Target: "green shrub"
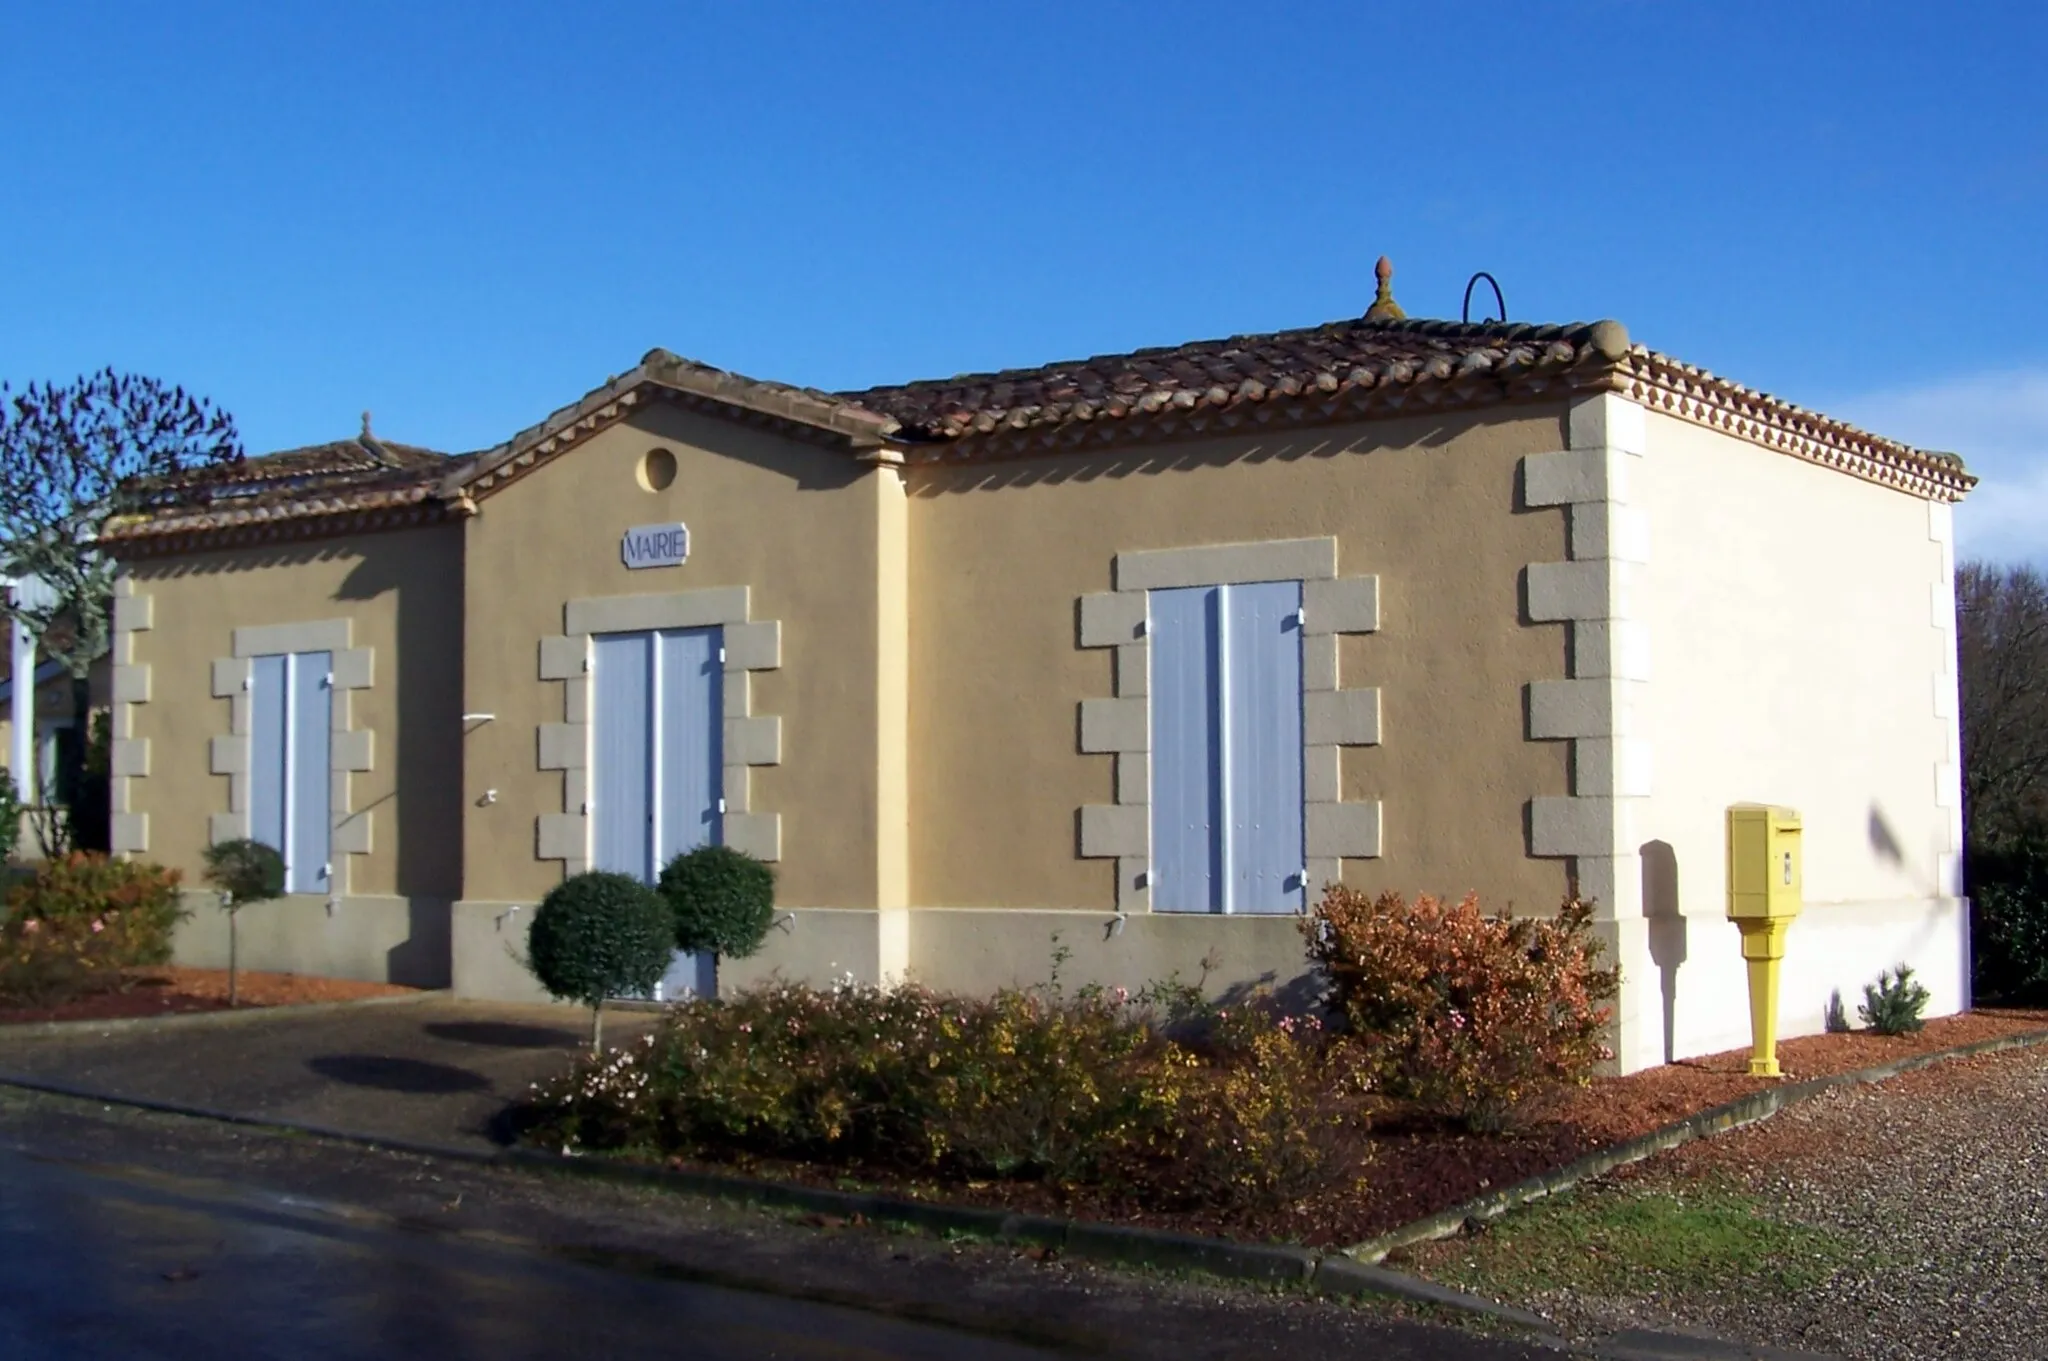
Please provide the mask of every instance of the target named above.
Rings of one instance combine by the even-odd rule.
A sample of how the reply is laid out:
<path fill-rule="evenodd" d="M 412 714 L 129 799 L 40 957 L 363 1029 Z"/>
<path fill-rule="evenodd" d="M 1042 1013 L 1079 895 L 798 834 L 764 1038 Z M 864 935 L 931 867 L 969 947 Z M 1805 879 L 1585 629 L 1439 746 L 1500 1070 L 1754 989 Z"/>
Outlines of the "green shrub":
<path fill-rule="evenodd" d="M 887 990 L 847 982 L 826 991 L 787 983 L 676 1006 L 644 1044 L 596 1059 L 536 1095 L 529 1138 L 553 1145 L 713 1160 L 794 1159 L 836 1167 L 969 1179 L 1033 1180 L 1061 1187 L 1092 1186 L 1142 1204 L 1236 1210 L 1301 1199 L 1345 1172 L 1341 1136 L 1359 1126 L 1354 1107 L 1331 1099 L 1321 1033 L 1250 1008 L 1219 1028 L 1218 1043 L 1197 1050 L 1165 1039 L 1152 1012 L 1127 995 L 1089 988 L 1072 998 L 1010 989 L 989 998 L 965 998 L 907 985 Z"/>
<path fill-rule="evenodd" d="M 771 924 L 774 910 L 774 871 L 767 863 L 725 845 L 704 845 L 676 857 L 660 872 L 658 890 L 673 911 L 676 948 L 688 952 L 708 951 L 727 958 L 742 958 L 756 953 Z"/>
<path fill-rule="evenodd" d="M 18 846 L 23 824 L 24 808 L 20 800 L 11 772 L 6 767 L 0 767 L 0 864 L 11 860 Z"/>
<path fill-rule="evenodd" d="M 221 908 L 228 914 L 229 940 L 228 974 L 229 978 L 228 1003 L 231 1008 L 238 1004 L 238 913 L 245 906 L 282 897 L 286 886 L 286 867 L 279 852 L 265 843 L 253 839 L 239 838 L 211 844 L 204 853 L 206 881 L 221 893 Z"/>
<path fill-rule="evenodd" d="M 666 901 L 636 878 L 614 872 L 594 871 L 572 876 L 551 890 L 537 907 L 528 935 L 528 964 L 535 977 L 552 996 L 588 1005 L 593 1011 L 593 1050 L 601 1045 L 602 1005 L 608 998 L 648 994 L 670 966 L 674 947 L 674 921 Z"/>
<path fill-rule="evenodd" d="M 1602 1039 L 1619 986 L 1619 970 L 1596 967 L 1601 945 L 1591 936 L 1591 904 L 1569 899 L 1554 920 L 1484 915 L 1474 895 L 1452 905 L 1423 894 L 1410 901 L 1396 893 L 1371 896 L 1334 884 L 1302 925 L 1310 959 L 1325 970 L 1331 995 L 1381 1090 L 1480 1131 L 1505 1128 L 1569 1085 L 1584 1084 L 1596 1064 L 1613 1056 Z"/>
<path fill-rule="evenodd" d="M 122 987 L 129 969 L 166 964 L 171 957 L 173 929 L 186 914 L 180 902 L 178 871 L 149 864 L 111 860 L 101 854 L 78 852 L 57 859 L 15 883 L 8 891 L 6 918 L 0 922 L 0 995 L 22 1004 L 51 1005 L 88 993 Z"/>
<path fill-rule="evenodd" d="M 1895 970 L 1881 972 L 1876 983 L 1864 986 L 1865 1002 L 1859 1006 L 1859 1016 L 1870 1029 L 1883 1035 L 1901 1035 L 1920 1031 L 1924 1024 L 1921 1014 L 1930 997 L 1928 990 L 1913 979 L 1911 968 L 1902 962 Z"/>
<path fill-rule="evenodd" d="M 1995 847 L 1972 846 L 1965 863 L 1971 910 L 1972 993 L 1979 1002 L 2021 1005 L 2048 1003 L 2048 836 L 2035 835 Z"/>

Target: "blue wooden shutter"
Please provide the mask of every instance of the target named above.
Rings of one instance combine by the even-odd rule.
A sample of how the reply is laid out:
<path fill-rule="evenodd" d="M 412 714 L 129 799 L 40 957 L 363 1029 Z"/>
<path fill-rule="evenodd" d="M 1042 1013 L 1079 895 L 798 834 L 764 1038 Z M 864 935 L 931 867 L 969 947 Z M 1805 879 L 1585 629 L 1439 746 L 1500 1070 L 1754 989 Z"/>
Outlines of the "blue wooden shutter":
<path fill-rule="evenodd" d="M 657 873 L 673 856 L 721 839 L 723 664 L 720 658 L 721 630 L 714 628 L 662 632 L 656 636 L 659 681 L 656 725 L 658 809 L 655 867 Z"/>
<path fill-rule="evenodd" d="M 248 696 L 250 711 L 249 757 L 249 836 L 284 855 L 286 847 L 286 798 L 288 666 L 285 655 L 257 656 L 252 662 Z"/>
<path fill-rule="evenodd" d="M 288 890 L 297 893 L 326 893 L 330 888 L 331 826 L 331 653 L 293 653 L 289 659 L 289 729 L 286 800 L 289 848 L 286 854 Z"/>
<path fill-rule="evenodd" d="M 658 806 L 655 864 L 657 874 L 673 856 L 722 839 L 723 665 L 721 658 L 722 629 L 667 630 L 656 635 L 658 694 L 655 710 Z M 692 996 L 713 996 L 716 991 L 716 963 L 711 953 L 677 953 L 655 992 L 658 999 L 672 1001 Z"/>
<path fill-rule="evenodd" d="M 589 779 L 593 867 L 649 879 L 652 871 L 652 806 L 651 711 L 652 635 L 641 633 L 597 636 L 593 641 L 592 740 Z"/>
<path fill-rule="evenodd" d="M 1230 912 L 1294 912 L 1303 902 L 1304 840 L 1300 583 L 1289 581 L 1229 585 L 1222 589 L 1225 807 L 1229 821 L 1223 858 L 1230 869 L 1224 900 Z"/>
<path fill-rule="evenodd" d="M 1213 586 L 1152 591 L 1149 597 L 1147 630 L 1150 658 L 1152 844 L 1151 903 L 1157 911 L 1212 911 L 1220 909 L 1223 885 L 1219 769 L 1223 753 L 1219 705 L 1221 676 L 1217 648 L 1219 593 Z"/>

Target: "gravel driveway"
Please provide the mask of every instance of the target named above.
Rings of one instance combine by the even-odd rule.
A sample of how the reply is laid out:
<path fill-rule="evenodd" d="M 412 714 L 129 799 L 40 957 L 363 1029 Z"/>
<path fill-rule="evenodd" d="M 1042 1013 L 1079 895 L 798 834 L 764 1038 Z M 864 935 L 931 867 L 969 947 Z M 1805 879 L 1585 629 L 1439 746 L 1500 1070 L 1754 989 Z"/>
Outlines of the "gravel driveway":
<path fill-rule="evenodd" d="M 1614 1177 L 1617 1188 L 1655 1189 L 1724 1173 L 1785 1218 L 1836 1230 L 1859 1248 L 1853 1260 L 1804 1293 L 1754 1289 L 1737 1297 L 1684 1293 L 1658 1297 L 1593 1299 L 1556 1293 L 1523 1301 L 1576 1332 L 1632 1325 L 1698 1329 L 1732 1339 L 1854 1358 L 1966 1358 L 1970 1361 L 2040 1361 L 2048 1356 L 2048 1046 L 1941 1064 L 1876 1086 L 1839 1089 L 1763 1124 L 1688 1147 Z"/>

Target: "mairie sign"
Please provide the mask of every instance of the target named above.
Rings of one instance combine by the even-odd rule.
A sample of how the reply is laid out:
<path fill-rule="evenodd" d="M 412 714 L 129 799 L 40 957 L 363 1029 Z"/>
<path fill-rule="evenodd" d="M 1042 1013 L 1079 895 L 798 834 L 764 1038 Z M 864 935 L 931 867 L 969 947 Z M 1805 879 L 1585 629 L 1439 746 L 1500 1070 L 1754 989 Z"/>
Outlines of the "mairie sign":
<path fill-rule="evenodd" d="M 680 566 L 686 562 L 689 550 L 689 534 L 686 526 L 680 522 L 632 527 L 624 532 L 622 543 L 622 560 L 628 569 Z"/>

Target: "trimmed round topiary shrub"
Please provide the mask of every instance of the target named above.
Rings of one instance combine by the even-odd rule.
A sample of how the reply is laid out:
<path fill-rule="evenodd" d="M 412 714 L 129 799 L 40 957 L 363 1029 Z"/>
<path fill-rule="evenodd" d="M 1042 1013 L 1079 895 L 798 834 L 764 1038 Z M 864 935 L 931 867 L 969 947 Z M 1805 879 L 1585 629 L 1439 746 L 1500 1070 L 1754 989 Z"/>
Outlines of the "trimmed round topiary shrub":
<path fill-rule="evenodd" d="M 648 994 L 669 968 L 674 950 L 674 920 L 666 901 L 652 889 L 631 876 L 607 871 L 592 871 L 570 877 L 550 891 L 537 907 L 528 936 L 528 967 L 545 990 L 558 999 L 580 1002 L 593 1010 L 592 1049 L 601 1045 L 603 1003 L 607 998 Z"/>
<path fill-rule="evenodd" d="M 769 865 L 743 852 L 721 845 L 704 845 L 674 858 L 661 872 L 658 888 L 673 915 L 673 936 L 676 947 L 687 952 L 709 951 L 721 957 L 742 958 L 757 952 L 772 922 L 774 909 L 774 872 Z"/>
<path fill-rule="evenodd" d="M 279 853 L 267 844 L 253 839 L 240 838 L 212 844 L 204 850 L 205 881 L 228 896 L 235 906 L 282 897 L 285 886 L 285 865 Z"/>
<path fill-rule="evenodd" d="M 272 900 L 284 895 L 286 884 L 286 867 L 278 851 L 264 842 L 248 838 L 237 838 L 209 845 L 204 852 L 205 880 L 222 894 L 221 907 L 227 912 L 229 928 L 229 1007 L 238 1006 L 238 959 L 237 912 L 248 904 Z"/>

